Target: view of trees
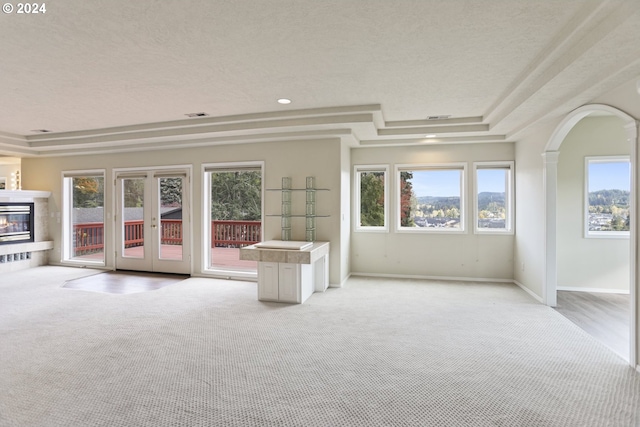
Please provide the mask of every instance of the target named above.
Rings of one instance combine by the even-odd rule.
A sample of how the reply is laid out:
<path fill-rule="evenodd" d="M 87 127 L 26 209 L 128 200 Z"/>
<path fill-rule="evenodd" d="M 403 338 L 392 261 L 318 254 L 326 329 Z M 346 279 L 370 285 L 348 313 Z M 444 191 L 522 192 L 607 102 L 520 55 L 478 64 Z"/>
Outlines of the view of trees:
<path fill-rule="evenodd" d="M 260 171 L 238 171 L 228 172 L 215 172 L 211 173 L 211 206 L 212 220 L 236 220 L 257 221 L 261 221 L 261 205 L 262 179 Z"/>
<path fill-rule="evenodd" d="M 262 188 L 260 171 L 238 171 L 236 172 L 216 172 L 211 174 L 212 204 L 212 219 L 261 220 L 261 194 Z M 72 178 L 73 192 L 73 208 L 88 208 L 103 207 L 104 193 L 104 177 L 99 177 L 88 176 Z M 170 178 L 160 178 L 160 187 L 161 207 L 178 207 L 182 205 L 182 178 Z M 144 194 L 145 178 L 128 178 L 123 180 L 124 200 L 124 206 L 128 208 L 142 207 L 144 202 Z M 377 215 L 373 209 L 370 216 L 373 217 Z"/>
<path fill-rule="evenodd" d="M 144 192 L 145 178 L 129 178 L 123 180 L 124 204 L 124 208 L 134 208 L 143 207 L 144 203 Z"/>
<path fill-rule="evenodd" d="M 182 207 L 182 188 L 183 182 L 182 178 L 160 178 L 160 190 L 161 206 L 166 207 Z"/>
<path fill-rule="evenodd" d="M 104 177 L 89 177 L 76 177 L 72 178 L 73 194 L 73 208 L 88 208 L 103 207 L 104 193 Z"/>
<path fill-rule="evenodd" d="M 441 196 L 417 195 L 414 189 L 415 171 L 400 171 L 400 223 L 402 227 L 442 227 L 455 228 L 460 227 L 461 211 L 461 196 Z M 361 171 L 360 176 L 360 226 L 384 226 L 384 173 L 377 171 Z M 505 192 L 480 192 L 478 196 L 478 220 L 482 220 L 482 226 L 492 228 L 504 228 L 507 213 Z M 438 185 L 437 181 L 432 185 Z"/>
<path fill-rule="evenodd" d="M 418 216 L 429 218 L 453 218 L 460 219 L 460 197 L 444 197 L 424 196 L 424 197 L 417 197 L 416 214 Z"/>
<path fill-rule="evenodd" d="M 506 209 L 505 192 L 482 192 L 478 194 L 478 219 L 489 219 L 493 218 L 506 219 Z"/>
<path fill-rule="evenodd" d="M 73 204 L 74 208 L 88 208 L 103 207 L 104 193 L 104 177 L 96 177 L 88 176 L 86 177 L 76 177 L 72 178 L 73 192 Z M 182 178 L 160 178 L 161 206 L 173 206 L 177 207 L 181 206 L 182 200 Z M 125 196 L 125 207 L 143 207 L 145 180 L 141 178 L 125 179 L 123 183 Z"/>
<path fill-rule="evenodd" d="M 384 226 L 384 172 L 360 172 L 360 225 L 364 227 Z"/>
<path fill-rule="evenodd" d="M 413 172 L 407 171 L 402 171 L 400 174 L 401 183 L 400 181 L 400 222 L 402 227 L 411 227 L 416 226 L 413 213 L 417 204 L 411 180 L 413 177 Z"/>
<path fill-rule="evenodd" d="M 615 189 L 610 190 L 601 190 L 589 192 L 589 204 L 588 208 L 589 216 L 589 231 L 630 231 L 629 204 L 630 191 Z"/>

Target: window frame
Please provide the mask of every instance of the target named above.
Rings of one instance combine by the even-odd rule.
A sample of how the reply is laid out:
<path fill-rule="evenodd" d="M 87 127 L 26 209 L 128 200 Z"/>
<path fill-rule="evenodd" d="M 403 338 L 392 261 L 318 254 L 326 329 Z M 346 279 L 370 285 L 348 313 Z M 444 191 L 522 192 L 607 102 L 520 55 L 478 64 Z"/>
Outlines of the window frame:
<path fill-rule="evenodd" d="M 589 166 L 591 162 L 596 163 L 604 163 L 625 162 L 629 163 L 629 170 L 631 175 L 631 159 L 630 155 L 605 155 L 601 156 L 585 156 L 584 169 L 584 184 L 583 207 L 583 234 L 586 239 L 630 239 L 630 231 L 589 231 Z"/>
<path fill-rule="evenodd" d="M 390 176 L 389 171 L 389 165 L 375 164 L 377 165 L 354 165 L 354 231 L 359 232 L 388 233 L 389 231 L 389 180 Z M 382 172 L 384 175 L 384 226 L 361 226 L 361 172 Z"/>
<path fill-rule="evenodd" d="M 467 176 L 468 162 L 452 162 L 450 163 L 431 163 L 409 164 L 396 164 L 394 168 L 395 172 L 394 174 L 395 180 L 394 186 L 395 196 L 395 216 L 396 232 L 400 233 L 453 234 L 468 234 L 466 208 Z M 405 171 L 446 171 L 453 170 L 460 171 L 460 229 L 427 227 L 405 227 L 401 226 L 401 216 L 400 212 L 401 206 L 401 192 L 399 186 L 401 182 L 401 173 Z"/>
<path fill-rule="evenodd" d="M 103 266 L 107 265 L 107 245 L 109 245 L 108 235 L 107 208 L 106 204 L 108 187 L 105 169 L 93 169 L 91 170 L 70 170 L 61 172 L 62 186 L 62 229 L 60 262 L 64 264 L 82 265 Z M 102 203 L 103 213 L 103 256 L 102 260 L 78 259 L 72 256 L 74 248 L 71 239 L 72 216 L 73 208 L 73 178 L 79 178 L 81 177 L 102 177 L 104 184 L 104 190 Z"/>
<path fill-rule="evenodd" d="M 515 161 L 488 161 L 486 162 L 474 162 L 473 165 L 473 225 L 475 234 L 513 235 L 515 228 L 515 208 L 514 197 Z M 508 170 L 508 174 L 505 184 L 505 204 L 506 214 L 505 223 L 506 229 L 483 228 L 478 226 L 478 218 L 479 212 L 478 201 L 478 171 L 483 169 L 495 169 Z"/>
<path fill-rule="evenodd" d="M 257 276 L 257 270 L 233 269 L 215 268 L 210 265 L 211 256 L 211 173 L 218 172 L 232 171 L 239 169 L 259 169 L 261 173 L 261 209 L 262 239 L 264 239 L 265 221 L 265 161 L 246 161 L 242 162 L 202 163 L 201 168 L 202 190 L 202 228 L 204 236 L 201 242 L 202 261 L 201 268 L 201 274 L 219 277 L 229 277 L 241 279 L 255 279 Z"/>

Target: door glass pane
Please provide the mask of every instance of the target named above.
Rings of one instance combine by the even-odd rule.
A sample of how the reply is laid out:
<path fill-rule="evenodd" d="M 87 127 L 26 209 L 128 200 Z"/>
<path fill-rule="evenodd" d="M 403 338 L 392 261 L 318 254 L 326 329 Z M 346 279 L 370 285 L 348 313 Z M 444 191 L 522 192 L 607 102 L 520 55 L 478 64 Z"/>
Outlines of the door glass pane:
<path fill-rule="evenodd" d="M 81 177 L 65 178 L 70 184 L 71 191 L 72 209 L 71 219 L 72 223 L 70 228 L 71 234 L 71 259 L 89 261 L 104 262 L 104 176 L 85 176 Z"/>
<path fill-rule="evenodd" d="M 123 256 L 133 258 L 144 258 L 144 198 L 145 178 L 126 178 L 122 180 L 123 195 L 123 212 L 122 216 L 123 224 Z"/>
<path fill-rule="evenodd" d="M 160 243 L 160 259 L 171 260 L 183 260 L 183 254 L 182 198 L 183 194 L 183 179 L 179 177 L 172 178 L 158 178 L 158 185 L 160 196 L 160 212 L 161 222 L 159 231 Z"/>
<path fill-rule="evenodd" d="M 229 171 L 210 172 L 211 205 L 211 259 L 210 268 L 257 270 L 257 262 L 241 260 L 239 258 L 239 248 L 261 242 L 261 226 L 262 186 L 260 170 L 247 170 Z"/>

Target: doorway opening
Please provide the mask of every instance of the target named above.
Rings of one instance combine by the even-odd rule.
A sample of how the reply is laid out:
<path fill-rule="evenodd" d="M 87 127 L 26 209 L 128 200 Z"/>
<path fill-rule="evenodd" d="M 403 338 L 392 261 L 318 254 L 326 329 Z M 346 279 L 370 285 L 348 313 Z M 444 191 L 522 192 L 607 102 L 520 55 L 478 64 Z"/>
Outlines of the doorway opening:
<path fill-rule="evenodd" d="M 620 110 L 605 105 L 588 105 L 575 110 L 557 127 L 549 142 L 543 155 L 546 210 L 546 271 L 543 299 L 546 304 L 553 307 L 558 306 L 558 290 L 585 291 L 620 293 L 629 292 L 628 338 L 627 350 L 624 355 L 632 366 L 636 366 L 637 278 L 637 235 L 636 185 L 637 157 L 637 125 L 635 119 Z M 596 188 L 589 189 L 590 158 L 598 157 L 600 162 L 605 161 L 604 156 L 613 154 L 628 157 L 630 176 L 627 198 L 626 217 L 624 219 L 624 201 L 617 199 L 589 213 L 590 198 L 596 195 Z M 615 122 L 619 138 L 626 152 L 609 153 L 605 152 L 610 141 L 604 140 L 589 146 L 588 141 L 596 127 L 579 133 L 580 127 L 586 126 L 588 117 L 598 120 L 606 120 L 607 116 Z M 597 311 L 594 305 L 592 310 L 585 308 L 586 313 L 593 316 Z M 573 186 L 579 191 L 569 191 Z M 572 218 L 566 218 L 572 213 L 576 215 Z M 577 214 L 572 207 L 578 206 Z M 572 138 L 577 138 L 577 142 L 571 142 Z M 605 219 L 612 223 L 607 225 Z"/>
<path fill-rule="evenodd" d="M 121 170 L 115 171 L 116 223 L 115 237 L 116 243 L 116 269 L 125 270 L 187 274 L 191 273 L 190 188 L 190 170 L 185 168 L 178 167 L 169 169 L 157 169 Z"/>

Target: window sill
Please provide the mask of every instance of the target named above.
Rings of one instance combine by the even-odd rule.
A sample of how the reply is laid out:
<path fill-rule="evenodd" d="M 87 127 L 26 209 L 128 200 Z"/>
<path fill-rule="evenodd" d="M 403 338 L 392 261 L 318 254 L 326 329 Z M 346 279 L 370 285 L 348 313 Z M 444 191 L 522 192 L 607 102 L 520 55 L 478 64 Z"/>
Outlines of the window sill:
<path fill-rule="evenodd" d="M 454 235 L 463 235 L 468 234 L 466 230 L 462 230 L 442 229 L 427 227 L 417 227 L 413 228 L 399 228 L 395 231 L 399 233 L 410 234 L 428 234 L 437 235 L 441 234 Z"/>
<path fill-rule="evenodd" d="M 474 234 L 481 235 L 503 235 L 505 236 L 514 235 L 514 231 L 512 230 L 506 230 L 502 231 L 494 230 L 486 229 L 488 230 L 478 229 L 474 231 Z"/>
<path fill-rule="evenodd" d="M 363 233 L 387 233 L 389 232 L 388 228 L 379 227 L 373 228 L 369 228 L 362 227 L 358 228 L 355 228 L 354 232 Z"/>
<path fill-rule="evenodd" d="M 583 236 L 587 239 L 630 239 L 630 233 L 626 232 L 618 232 L 620 233 L 612 232 L 603 232 L 601 233 L 588 233 Z"/>

